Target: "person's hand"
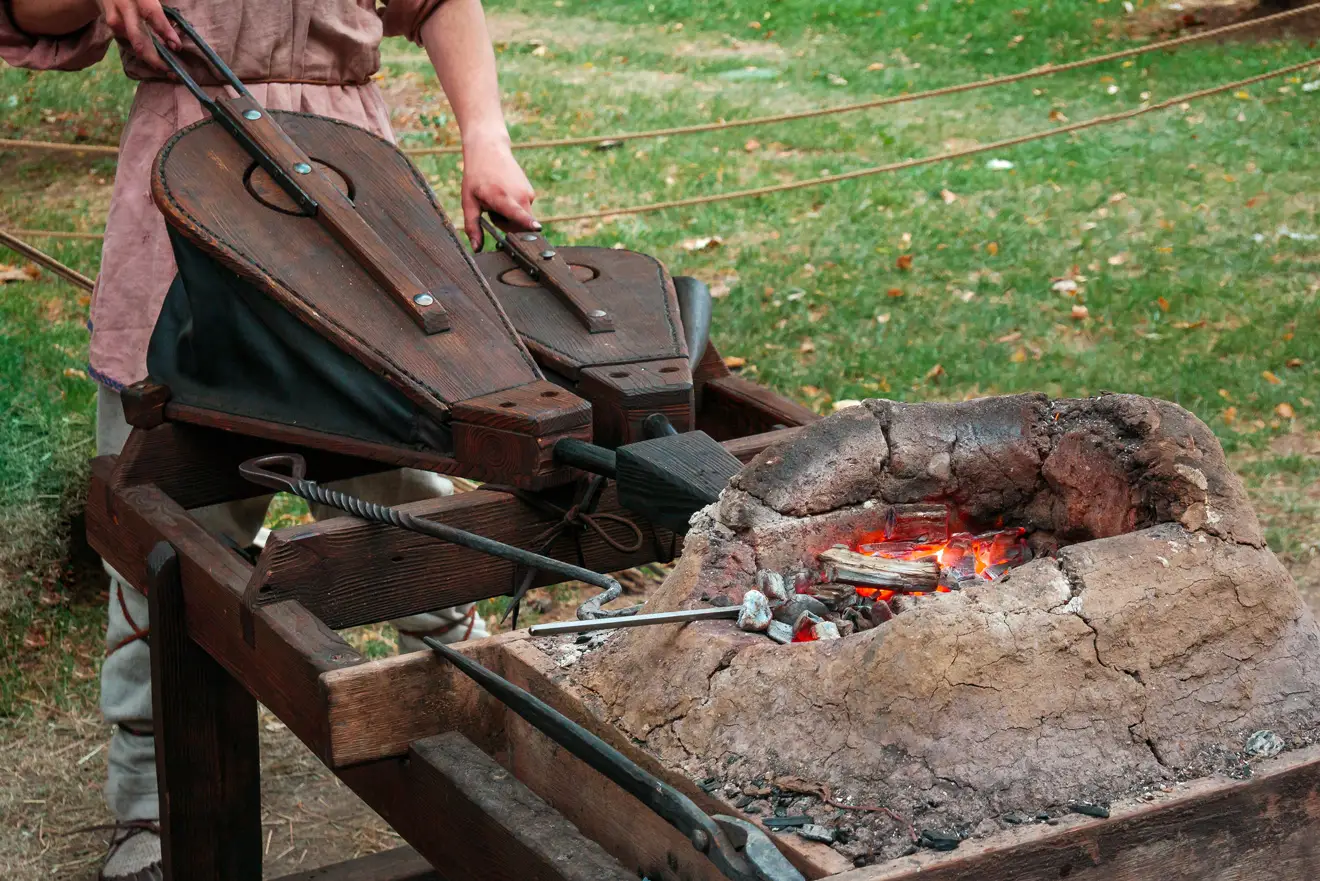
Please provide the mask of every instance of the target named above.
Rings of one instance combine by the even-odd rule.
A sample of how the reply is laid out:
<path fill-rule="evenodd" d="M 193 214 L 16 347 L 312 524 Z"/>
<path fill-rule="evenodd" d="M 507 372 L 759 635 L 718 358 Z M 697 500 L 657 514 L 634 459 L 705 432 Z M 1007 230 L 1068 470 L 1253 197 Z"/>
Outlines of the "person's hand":
<path fill-rule="evenodd" d="M 153 31 L 170 48 L 177 51 L 182 45 L 180 38 L 164 14 L 160 0 L 97 0 L 107 25 L 116 36 L 128 41 L 139 58 L 150 66 L 163 70 L 167 69 L 156 50 L 151 37 Z"/>
<path fill-rule="evenodd" d="M 522 230 L 540 230 L 541 226 L 530 209 L 536 194 L 512 153 L 507 133 L 501 132 L 488 137 L 464 138 L 463 155 L 462 205 L 465 230 L 475 252 L 481 250 L 483 239 L 480 217 L 483 211 L 490 211 L 503 216 L 514 228 Z"/>

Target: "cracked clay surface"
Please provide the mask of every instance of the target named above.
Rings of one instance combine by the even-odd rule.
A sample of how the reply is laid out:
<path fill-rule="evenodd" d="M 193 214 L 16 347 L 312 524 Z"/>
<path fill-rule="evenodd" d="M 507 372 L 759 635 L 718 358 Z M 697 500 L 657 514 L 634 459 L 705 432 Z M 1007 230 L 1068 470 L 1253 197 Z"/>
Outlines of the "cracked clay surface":
<path fill-rule="evenodd" d="M 646 611 L 702 606 L 718 594 L 738 603 L 757 568 L 790 569 L 812 563 L 816 552 L 874 525 L 888 505 L 944 500 L 969 515 L 1028 527 L 1040 556 L 1000 580 L 956 593 L 933 595 L 880 627 L 838 640 L 781 646 L 716 621 L 622 631 L 571 673 L 603 715 L 670 766 L 739 785 L 789 776 L 828 785 L 838 797 L 883 804 L 919 823 L 973 826 L 985 817 L 1079 800 L 1106 800 L 1146 782 L 1168 778 L 1207 748 L 1240 749 L 1245 733 L 1267 727 L 1285 737 L 1313 730 L 1320 720 L 1320 630 L 1282 566 L 1264 544 L 1258 522 L 1211 432 L 1190 414 L 1166 402 L 1118 394 L 1071 402 L 1026 395 L 950 404 L 907 404 L 872 400 L 808 427 L 786 447 L 767 450 L 736 478 L 719 502 L 695 517 L 682 559 Z"/>

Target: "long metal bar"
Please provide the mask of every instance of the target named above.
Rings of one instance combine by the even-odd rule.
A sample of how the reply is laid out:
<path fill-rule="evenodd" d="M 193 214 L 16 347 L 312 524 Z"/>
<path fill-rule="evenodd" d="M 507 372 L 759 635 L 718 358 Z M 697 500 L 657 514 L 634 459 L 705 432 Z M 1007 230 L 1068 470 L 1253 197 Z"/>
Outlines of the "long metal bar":
<path fill-rule="evenodd" d="M 740 611 L 740 606 L 729 606 L 634 615 L 627 617 L 558 622 L 530 626 L 529 631 L 532 636 L 543 636 L 597 631 L 601 630 L 706 620 L 736 619 Z"/>
<path fill-rule="evenodd" d="M 556 574 L 570 580 L 579 580 L 612 591 L 622 591 L 621 585 L 612 577 L 482 536 L 445 524 L 416 517 L 394 508 L 377 504 L 322 486 L 305 478 L 305 459 L 295 454 L 259 457 L 242 463 L 238 470 L 247 479 L 265 487 L 289 492 L 307 500 L 329 505 L 364 519 L 398 527 L 447 541 L 486 554 Z M 291 468 L 289 475 L 269 470 L 272 464 Z"/>
<path fill-rule="evenodd" d="M 746 838 L 739 845 L 732 842 L 724 830 L 724 821 L 734 821 L 738 835 L 765 838 L 764 833 L 749 824 L 737 824 L 735 818 L 713 817 L 703 811 L 688 797 L 642 768 L 603 740 L 544 702 L 463 654 L 431 637 L 423 637 L 423 642 L 542 733 L 628 792 L 685 836 L 699 852 L 703 853 L 732 881 L 803 881 L 801 877 L 767 839 L 764 843 L 769 848 L 752 846 Z"/>

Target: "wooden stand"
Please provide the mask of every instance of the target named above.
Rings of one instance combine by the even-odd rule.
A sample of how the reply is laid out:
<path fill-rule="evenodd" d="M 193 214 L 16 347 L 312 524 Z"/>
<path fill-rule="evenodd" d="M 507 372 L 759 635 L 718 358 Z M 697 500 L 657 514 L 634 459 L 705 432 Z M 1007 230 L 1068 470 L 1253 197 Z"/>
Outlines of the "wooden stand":
<path fill-rule="evenodd" d="M 402 531 L 345 517 L 276 532 L 253 566 L 193 520 L 188 509 L 263 493 L 237 476 L 237 463 L 260 453 L 301 452 L 314 478 L 328 480 L 382 469 L 358 450 L 317 451 L 299 447 L 291 436 L 262 437 L 222 428 L 166 421 L 135 431 L 121 456 L 96 459 L 87 511 L 89 541 L 126 579 L 150 595 L 154 691 L 166 874 L 173 881 L 243 881 L 260 877 L 261 849 L 255 701 L 266 705 L 345 783 L 400 833 L 411 847 L 289 877 L 288 881 L 414 881 L 480 879 L 719 881 L 721 875 L 684 838 L 615 786 L 548 741 L 428 651 L 368 662 L 331 629 L 511 592 L 515 576 L 510 565 Z M 1118 809 L 1110 820 L 1066 819 L 1059 827 L 1034 827 L 942 854 L 925 854 L 855 871 L 832 849 L 784 834 L 774 840 L 808 878 L 836 876 L 842 881 L 1123 879 L 1264 878 L 1303 881 L 1320 875 L 1320 753 L 1303 751 L 1276 760 L 1249 782 L 1206 781 L 1161 804 Z M 697 424 L 744 461 L 814 416 L 807 410 L 728 374 L 714 356 L 696 370 Z M 554 665 L 520 632 L 466 644 L 462 650 L 582 723 L 712 811 L 739 813 L 656 761 L 591 713 Z M 409 505 L 410 511 L 524 546 L 550 522 L 511 494 L 479 491 Z M 647 541 L 628 554 L 586 532 L 580 543 L 585 566 L 607 572 L 675 556 L 679 540 L 662 528 L 639 522 Z M 576 562 L 578 547 L 567 537 L 549 553 Z M 623 511 L 608 492 L 600 510 Z"/>

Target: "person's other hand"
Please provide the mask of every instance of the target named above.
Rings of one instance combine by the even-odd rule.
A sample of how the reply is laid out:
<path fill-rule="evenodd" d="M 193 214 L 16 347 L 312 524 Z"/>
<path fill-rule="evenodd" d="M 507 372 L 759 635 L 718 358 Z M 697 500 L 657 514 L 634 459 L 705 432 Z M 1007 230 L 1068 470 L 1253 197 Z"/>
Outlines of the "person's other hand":
<path fill-rule="evenodd" d="M 503 216 L 515 229 L 540 231 L 541 225 L 530 210 L 536 194 L 512 153 L 507 134 L 502 132 L 490 137 L 464 138 L 463 157 L 462 204 L 465 231 L 475 252 L 481 250 L 483 239 L 480 217 L 483 211 L 490 211 Z"/>
<path fill-rule="evenodd" d="M 164 71 L 166 67 L 157 52 L 151 38 L 152 31 L 171 49 L 178 50 L 181 46 L 180 38 L 164 13 L 160 0 L 97 0 L 100 6 L 107 25 L 115 35 L 128 41 L 138 57 L 148 64 Z"/>

